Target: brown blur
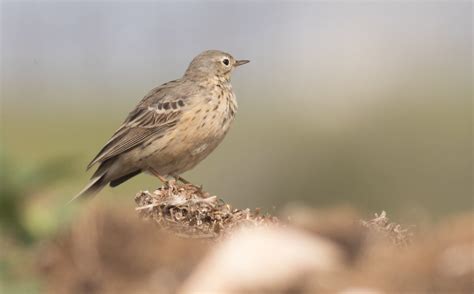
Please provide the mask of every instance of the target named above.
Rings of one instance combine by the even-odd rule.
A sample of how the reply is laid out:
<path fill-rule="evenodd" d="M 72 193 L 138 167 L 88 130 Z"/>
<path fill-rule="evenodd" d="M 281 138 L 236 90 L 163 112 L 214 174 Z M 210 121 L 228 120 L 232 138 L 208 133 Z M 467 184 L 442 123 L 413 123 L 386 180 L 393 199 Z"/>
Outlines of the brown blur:
<path fill-rule="evenodd" d="M 472 293 L 473 259 L 469 255 L 473 248 L 472 215 L 466 215 L 444 221 L 440 225 L 413 236 L 397 224 L 391 223 L 384 214 L 368 221 L 361 227 L 355 213 L 343 208 L 326 211 L 312 211 L 293 208 L 290 213 L 294 219 L 288 224 L 244 227 L 218 242 L 208 239 L 178 238 L 129 214 L 126 210 L 100 206 L 91 209 L 74 223 L 71 228 L 41 246 L 36 262 L 37 274 L 44 279 L 45 290 L 49 293 L 177 293 L 305 293 L 356 293 L 361 290 L 365 293 Z M 403 239 L 403 244 L 393 241 Z"/>

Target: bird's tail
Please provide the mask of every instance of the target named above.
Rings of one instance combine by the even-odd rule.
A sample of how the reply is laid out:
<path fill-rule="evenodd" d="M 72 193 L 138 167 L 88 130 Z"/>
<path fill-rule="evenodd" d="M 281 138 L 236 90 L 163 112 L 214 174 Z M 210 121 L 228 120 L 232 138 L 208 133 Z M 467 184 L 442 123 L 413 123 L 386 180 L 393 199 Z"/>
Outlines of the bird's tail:
<path fill-rule="evenodd" d="M 92 178 L 88 185 L 69 201 L 68 204 L 72 202 L 76 199 L 82 197 L 89 197 L 94 195 L 99 192 L 102 188 L 108 184 L 108 183 L 105 179 L 105 173 L 103 174 Z"/>

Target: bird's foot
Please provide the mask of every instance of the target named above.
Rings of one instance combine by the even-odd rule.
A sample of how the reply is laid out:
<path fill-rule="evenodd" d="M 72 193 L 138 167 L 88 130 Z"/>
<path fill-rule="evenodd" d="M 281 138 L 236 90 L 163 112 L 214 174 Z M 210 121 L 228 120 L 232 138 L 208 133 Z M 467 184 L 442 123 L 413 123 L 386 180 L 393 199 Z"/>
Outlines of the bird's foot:
<path fill-rule="evenodd" d="M 183 183 L 185 187 L 194 189 L 197 192 L 202 195 L 206 195 L 208 194 L 203 191 L 203 186 L 201 185 L 198 186 L 193 184 L 189 181 L 178 175 L 173 175 L 174 178 L 176 183 L 179 181 L 179 182 Z"/>
<path fill-rule="evenodd" d="M 193 184 L 179 175 L 173 175 L 170 177 L 165 177 L 154 171 L 152 173 L 157 177 L 158 177 L 163 184 L 163 186 L 158 188 L 159 189 L 165 189 L 169 191 L 175 191 L 179 189 L 180 187 L 185 189 L 188 190 L 194 190 L 196 194 L 201 195 L 201 197 L 205 198 L 209 196 L 209 193 L 203 191 L 203 187 L 202 185 L 198 186 Z M 184 185 L 179 185 L 178 182 L 180 182 Z"/>
<path fill-rule="evenodd" d="M 159 178 L 163 185 L 162 187 L 169 189 L 171 188 L 172 189 L 176 188 L 176 184 L 177 180 L 174 176 L 170 179 L 167 178 L 161 175 L 157 172 L 155 170 L 151 169 L 150 172 L 154 175 Z M 160 189 L 160 188 L 161 187 L 157 188 Z"/>
<path fill-rule="evenodd" d="M 186 184 L 191 184 L 191 183 L 182 177 L 180 176 L 174 176 L 174 177 L 176 180 L 177 181 L 183 182 L 181 183 L 188 185 Z"/>
<path fill-rule="evenodd" d="M 176 188 L 177 180 L 175 178 L 171 178 L 171 179 L 165 181 L 164 184 L 165 187 L 173 189 Z"/>

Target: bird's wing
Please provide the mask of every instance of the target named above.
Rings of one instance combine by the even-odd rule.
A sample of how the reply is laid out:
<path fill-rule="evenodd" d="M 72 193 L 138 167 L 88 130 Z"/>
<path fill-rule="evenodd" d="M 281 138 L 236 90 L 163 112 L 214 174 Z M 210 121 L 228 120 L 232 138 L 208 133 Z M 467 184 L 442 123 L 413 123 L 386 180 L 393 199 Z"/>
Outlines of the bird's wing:
<path fill-rule="evenodd" d="M 154 137 L 157 138 L 164 134 L 176 125 L 182 114 L 187 99 L 173 93 L 173 91 L 162 91 L 167 88 L 166 85 L 152 90 L 127 117 L 122 125 L 96 156 L 89 164 L 86 169 L 88 169 L 98 162 L 102 162 L 131 149 Z"/>

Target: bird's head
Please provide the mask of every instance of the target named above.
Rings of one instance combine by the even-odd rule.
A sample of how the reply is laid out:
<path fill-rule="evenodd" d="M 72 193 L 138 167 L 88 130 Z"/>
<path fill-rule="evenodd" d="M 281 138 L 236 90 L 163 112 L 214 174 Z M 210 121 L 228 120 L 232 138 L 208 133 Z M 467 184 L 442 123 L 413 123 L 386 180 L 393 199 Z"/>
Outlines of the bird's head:
<path fill-rule="evenodd" d="M 241 65 L 245 64 L 249 62 L 249 60 L 237 60 L 231 55 L 227 53 L 221 51 L 215 50 L 208 50 L 201 53 L 194 58 L 186 71 L 185 76 L 195 78 L 219 78 L 230 79 L 230 75 L 235 68 Z"/>

